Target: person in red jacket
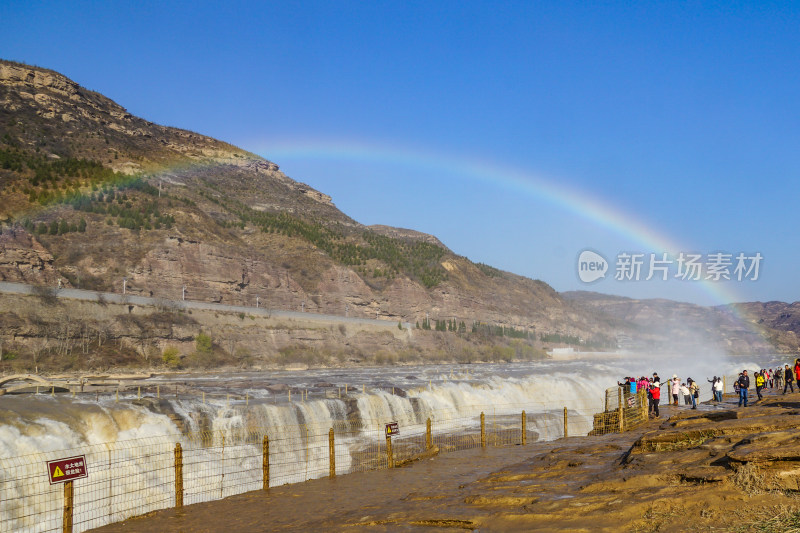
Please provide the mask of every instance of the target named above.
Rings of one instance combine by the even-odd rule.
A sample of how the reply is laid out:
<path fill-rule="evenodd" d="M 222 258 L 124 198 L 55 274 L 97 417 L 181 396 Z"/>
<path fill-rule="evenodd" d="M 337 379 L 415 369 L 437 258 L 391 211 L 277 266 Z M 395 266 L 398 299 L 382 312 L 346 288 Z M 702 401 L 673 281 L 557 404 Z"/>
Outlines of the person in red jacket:
<path fill-rule="evenodd" d="M 798 390 L 800 390 L 800 359 L 796 359 L 795 362 L 794 368 L 794 372 L 796 379 L 798 387 Z"/>
<path fill-rule="evenodd" d="M 660 399 L 661 391 L 661 385 L 656 374 L 655 376 L 649 386 L 649 396 L 650 404 L 649 409 L 651 413 L 653 413 L 656 418 L 660 417 L 659 408 Z"/>

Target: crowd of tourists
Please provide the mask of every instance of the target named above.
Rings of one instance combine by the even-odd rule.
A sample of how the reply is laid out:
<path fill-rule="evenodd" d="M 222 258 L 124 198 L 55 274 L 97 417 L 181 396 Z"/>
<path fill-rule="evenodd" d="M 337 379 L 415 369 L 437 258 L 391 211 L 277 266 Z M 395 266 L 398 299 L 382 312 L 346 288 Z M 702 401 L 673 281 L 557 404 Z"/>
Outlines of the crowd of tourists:
<path fill-rule="evenodd" d="M 682 398 L 685 406 L 691 405 L 691 409 L 697 409 L 697 404 L 700 394 L 700 385 L 689 376 L 684 382 L 675 374 L 663 383 L 656 371 L 650 378 L 642 377 L 626 377 L 623 382 L 617 382 L 627 397 L 644 390 L 648 396 L 649 412 L 651 417 L 660 417 L 659 406 L 661 402 L 662 388 L 666 388 L 666 400 L 673 405 L 678 406 Z M 762 391 L 768 388 L 772 390 L 779 390 L 783 387 L 783 395 L 788 391 L 794 392 L 795 381 L 800 393 L 800 358 L 797 358 L 792 368 L 786 363 L 783 368 L 762 369 L 755 372 L 752 383 L 747 370 L 741 371 L 733 384 L 733 391 L 738 397 L 738 407 L 748 407 L 748 394 L 751 384 L 755 385 L 757 400 L 763 399 Z M 722 403 L 725 383 L 722 377 L 715 376 L 711 379 L 705 379 L 710 385 L 713 394 L 712 401 Z"/>

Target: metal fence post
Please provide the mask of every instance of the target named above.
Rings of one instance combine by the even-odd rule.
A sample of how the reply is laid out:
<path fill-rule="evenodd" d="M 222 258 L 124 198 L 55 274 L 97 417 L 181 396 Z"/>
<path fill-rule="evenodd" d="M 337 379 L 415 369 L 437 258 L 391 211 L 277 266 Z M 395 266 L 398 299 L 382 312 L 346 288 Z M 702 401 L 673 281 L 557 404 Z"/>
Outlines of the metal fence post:
<path fill-rule="evenodd" d="M 567 407 L 564 407 L 563 414 L 564 439 L 568 437 L 568 412 Z"/>
<path fill-rule="evenodd" d="M 175 505 L 178 509 L 183 506 L 183 471 L 182 448 L 180 443 L 176 443 L 174 454 L 175 458 L 174 464 L 175 472 Z"/>
<path fill-rule="evenodd" d="M 431 423 L 431 419 L 427 417 L 426 428 L 426 449 L 429 449 L 428 450 L 432 448 L 432 444 Z"/>
<path fill-rule="evenodd" d="M 67 481 L 64 485 L 64 497 L 63 520 L 62 525 L 63 533 L 72 533 L 73 529 L 73 502 L 74 496 L 73 481 Z"/>
<path fill-rule="evenodd" d="M 329 477 L 333 479 L 336 475 L 335 454 L 334 429 L 330 427 L 329 434 L 329 470 L 330 468 Z"/>
<path fill-rule="evenodd" d="M 481 412 L 480 417 L 481 432 L 480 433 L 481 445 L 482 449 L 486 447 L 486 443 L 485 422 L 485 416 L 483 412 Z"/>
<path fill-rule="evenodd" d="M 263 480 L 264 486 L 264 490 L 267 490 L 269 487 L 269 437 L 266 435 L 264 435 L 264 443 L 262 447 L 261 468 L 261 473 Z"/>
<path fill-rule="evenodd" d="M 521 430 L 522 428 L 521 443 L 522 445 L 526 445 L 527 441 L 527 423 L 526 412 L 523 410 L 521 414 Z"/>
<path fill-rule="evenodd" d="M 391 436 L 387 435 L 386 438 L 386 448 L 388 463 L 388 468 L 394 468 L 394 462 L 392 448 Z"/>

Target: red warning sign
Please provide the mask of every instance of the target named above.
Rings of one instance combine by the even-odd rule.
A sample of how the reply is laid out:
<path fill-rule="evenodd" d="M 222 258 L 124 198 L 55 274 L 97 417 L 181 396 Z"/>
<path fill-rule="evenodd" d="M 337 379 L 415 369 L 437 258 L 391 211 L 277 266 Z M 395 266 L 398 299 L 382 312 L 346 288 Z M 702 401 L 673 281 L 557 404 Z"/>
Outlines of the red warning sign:
<path fill-rule="evenodd" d="M 80 478 L 84 478 L 88 477 L 85 456 L 81 455 L 64 459 L 60 459 L 47 462 L 48 471 L 50 484 L 60 483 Z"/>
<path fill-rule="evenodd" d="M 391 422 L 393 423 L 389 423 L 385 424 L 385 433 L 387 437 L 389 437 L 399 435 L 399 427 L 397 422 Z"/>

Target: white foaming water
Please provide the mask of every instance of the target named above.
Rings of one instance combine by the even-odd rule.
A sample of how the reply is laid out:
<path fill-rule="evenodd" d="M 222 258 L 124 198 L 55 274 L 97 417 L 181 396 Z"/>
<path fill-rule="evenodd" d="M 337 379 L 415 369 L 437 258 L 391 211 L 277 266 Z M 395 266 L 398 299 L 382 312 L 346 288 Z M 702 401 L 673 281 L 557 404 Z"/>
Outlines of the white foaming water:
<path fill-rule="evenodd" d="M 165 437 L 177 439 L 180 433 L 167 417 L 136 406 L 117 407 L 66 401 L 56 398 L 36 398 L 4 397 L 0 429 L 0 480 L 0 529 L 4 531 L 51 531 L 60 529 L 61 485 L 48 485 L 45 460 L 85 454 L 91 477 L 91 490 L 75 490 L 75 518 L 80 530 L 127 518 L 130 504 L 127 494 L 133 494 L 134 485 L 145 482 L 143 474 L 149 471 L 159 459 L 153 448 L 126 448 L 105 443 L 146 442 L 148 437 L 157 437 L 163 444 Z M 155 485 L 146 494 L 140 493 L 144 500 L 140 505 L 157 509 L 173 492 Z M 161 445 L 164 467 L 169 468 L 170 447 Z M 100 505 L 105 518 L 91 519 L 92 515 L 98 515 Z M 76 489 L 82 482 L 76 481 Z"/>
<path fill-rule="evenodd" d="M 604 363 L 579 361 L 502 365 L 476 365 L 469 368 L 440 366 L 353 370 L 334 369 L 293 373 L 249 374 L 179 377 L 174 380 L 191 381 L 198 395 L 135 405 L 130 397 L 117 404 L 109 399 L 98 403 L 43 396 L 0 398 L 0 443 L 2 487 L 0 497 L 0 531 L 44 531 L 58 529 L 60 522 L 60 486 L 49 487 L 43 460 L 86 453 L 91 478 L 76 482 L 76 530 L 83 530 L 140 513 L 173 505 L 173 447 L 179 441 L 187 451 L 184 483 L 186 504 L 214 499 L 261 488 L 261 443 L 243 438 L 263 430 L 270 436 L 271 485 L 291 483 L 328 475 L 328 429 L 336 428 L 337 474 L 346 473 L 356 467 L 356 454 L 367 449 L 374 454 L 383 438 L 383 423 L 398 422 L 402 438 L 423 433 L 427 418 L 444 431 L 475 430 L 481 411 L 498 427 L 516 427 L 522 409 L 528 413 L 530 429 L 546 439 L 562 436 L 562 408 L 569 408 L 570 435 L 586 434 L 591 428 L 592 414 L 603 409 L 604 391 L 632 370 L 637 374 L 651 375 L 653 361 L 632 360 Z M 280 402 L 267 386 L 278 382 L 313 392 L 310 401 Z M 252 399 L 246 407 L 243 402 L 202 401 L 199 390 L 229 390 L 246 393 Z M 313 398 L 325 394 L 315 383 L 324 381 L 328 391 L 350 384 L 350 392 L 341 399 Z M 718 360 L 701 365 L 695 360 L 693 372 L 725 373 Z M 182 431 L 211 431 L 201 443 L 187 438 Z M 673 365 L 676 360 L 660 360 L 658 366 Z M 173 418 L 181 418 L 184 427 L 177 427 Z M 30 454 L 41 454 L 29 459 L 13 459 Z M 170 382 L 162 376 L 153 383 Z"/>

